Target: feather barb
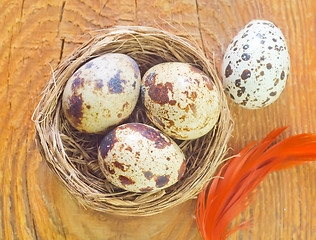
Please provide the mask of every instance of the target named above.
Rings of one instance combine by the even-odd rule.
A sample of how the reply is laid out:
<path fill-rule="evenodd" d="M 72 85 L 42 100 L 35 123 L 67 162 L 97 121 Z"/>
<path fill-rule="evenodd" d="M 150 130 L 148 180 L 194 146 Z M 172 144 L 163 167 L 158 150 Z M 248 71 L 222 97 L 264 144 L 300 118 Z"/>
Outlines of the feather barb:
<path fill-rule="evenodd" d="M 316 135 L 310 134 L 301 134 L 290 137 L 279 142 L 273 145 L 272 144 L 276 139 L 287 127 L 283 127 L 273 131 L 257 144 L 253 143 L 250 144 L 238 154 L 234 157 L 227 161 L 219 171 L 217 175 L 203 191 L 198 196 L 196 211 L 196 223 L 204 240 L 223 240 L 236 231 L 249 227 L 251 223 L 250 220 L 243 222 L 227 231 L 232 220 L 248 207 L 253 200 L 253 192 L 263 179 L 271 172 L 280 170 L 297 165 L 302 164 L 307 161 L 316 161 Z"/>

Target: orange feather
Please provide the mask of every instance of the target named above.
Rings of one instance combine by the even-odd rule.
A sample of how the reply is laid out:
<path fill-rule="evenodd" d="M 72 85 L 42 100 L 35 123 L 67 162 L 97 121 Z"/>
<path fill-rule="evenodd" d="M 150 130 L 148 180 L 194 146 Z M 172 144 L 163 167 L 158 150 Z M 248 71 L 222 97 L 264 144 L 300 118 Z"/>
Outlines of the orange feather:
<path fill-rule="evenodd" d="M 227 231 L 228 227 L 232 220 L 250 205 L 253 199 L 253 191 L 259 184 L 270 172 L 280 170 L 297 165 L 301 164 L 307 161 L 316 161 L 316 135 L 310 134 L 301 134 L 287 138 L 271 146 L 276 139 L 287 127 L 284 127 L 273 131 L 256 145 L 252 142 L 236 156 L 228 161 L 220 170 L 218 174 L 202 192 L 198 196 L 196 211 L 196 222 L 204 240 L 220 240 L 225 239 L 234 232 L 241 229 L 249 227 L 251 222 L 249 220 L 238 225 Z"/>

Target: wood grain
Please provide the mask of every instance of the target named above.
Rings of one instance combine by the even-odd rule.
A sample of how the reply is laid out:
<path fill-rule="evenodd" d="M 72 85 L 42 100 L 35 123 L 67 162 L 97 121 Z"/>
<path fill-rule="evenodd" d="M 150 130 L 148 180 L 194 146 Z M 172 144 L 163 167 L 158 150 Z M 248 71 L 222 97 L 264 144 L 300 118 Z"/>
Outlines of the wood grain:
<path fill-rule="evenodd" d="M 30 0 L 2 0 L 0 6 L 0 33 L 2 38 L 0 44 L 0 187 L 0 239 L 196 239 L 200 239 L 195 223 L 195 199 L 155 216 L 138 218 L 122 217 L 98 213 L 83 209 L 71 197 L 49 170 L 39 154 L 34 142 L 34 125 L 31 118 L 45 84 L 51 76 L 51 72 L 65 56 L 69 54 L 80 44 L 89 38 L 91 31 L 118 25 L 142 25 L 158 27 L 185 36 L 189 36 L 215 60 L 219 70 L 225 49 L 234 35 L 250 20 L 258 18 L 271 20 L 284 32 L 290 50 L 291 62 L 291 72 L 286 89 L 275 103 L 265 109 L 251 111 L 239 108 L 229 101 L 232 114 L 235 121 L 235 129 L 230 144 L 233 153 L 238 152 L 251 141 L 262 138 L 274 128 L 287 125 L 289 129 L 283 134 L 282 138 L 305 132 L 316 133 L 316 30 L 316 2 L 312 0 L 283 0 L 279 1 L 265 0 L 246 1 L 222 0 L 211 1 L 205 0 L 158 0 L 154 1 L 134 0 L 67 0 L 63 1 L 53 0 L 48 1 Z M 258 187 L 256 200 L 253 205 L 237 218 L 235 222 L 254 217 L 254 224 L 251 229 L 237 232 L 229 239 L 316 239 L 316 164 L 312 163 L 272 174 Z"/>

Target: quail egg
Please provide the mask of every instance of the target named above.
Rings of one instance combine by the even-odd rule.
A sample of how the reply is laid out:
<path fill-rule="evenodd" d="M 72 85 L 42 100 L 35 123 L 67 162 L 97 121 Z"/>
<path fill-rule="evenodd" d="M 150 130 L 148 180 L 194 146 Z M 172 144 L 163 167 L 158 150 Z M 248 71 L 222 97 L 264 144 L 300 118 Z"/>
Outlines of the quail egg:
<path fill-rule="evenodd" d="M 116 127 L 103 138 L 99 147 L 99 158 L 101 170 L 109 181 L 114 185 L 125 190 L 135 192 L 145 192 L 163 189 L 175 184 L 184 174 L 186 166 L 185 156 L 179 147 L 174 141 L 157 129 L 141 123 L 127 123 Z"/>
<path fill-rule="evenodd" d="M 242 107 L 250 109 L 256 109 L 265 107 L 277 100 L 285 87 L 290 69 L 290 58 L 285 39 L 280 29 L 271 22 L 266 20 L 253 20 L 244 27 L 233 39 L 229 45 L 225 53 L 222 65 L 222 71 L 223 85 L 231 99 Z"/>
<path fill-rule="evenodd" d="M 62 97 L 62 106 L 65 116 L 73 127 L 80 131 L 87 133 L 101 133 L 105 131 L 110 127 L 119 124 L 131 114 L 137 102 L 139 96 L 141 79 L 139 68 L 135 61 L 130 57 L 126 55 L 118 53 L 108 53 L 93 59 L 84 64 L 78 69 L 74 73 L 67 82 Z"/>
<path fill-rule="evenodd" d="M 220 98 L 218 90 L 210 78 L 201 70 L 187 63 L 175 62 L 166 62 L 154 66 L 148 70 L 142 78 L 141 91 L 141 97 L 145 107 L 148 118 L 161 130 L 173 138 L 184 140 L 199 138 L 207 133 L 213 128 L 217 121 L 220 113 Z"/>

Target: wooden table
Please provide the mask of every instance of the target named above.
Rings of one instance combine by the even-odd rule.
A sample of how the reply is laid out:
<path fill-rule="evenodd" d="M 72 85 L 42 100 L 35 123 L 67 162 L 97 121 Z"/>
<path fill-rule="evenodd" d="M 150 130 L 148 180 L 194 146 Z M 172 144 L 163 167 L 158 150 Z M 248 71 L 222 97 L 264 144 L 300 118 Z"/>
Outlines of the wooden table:
<path fill-rule="evenodd" d="M 316 60 L 316 0 L 283 0 L 279 1 L 267 0 L 213 0 L 154 1 L 136 0 L 69 0 L 65 1 L 53 0 L 48 1 L 30 0 L 0 0 L 0 107 L 0 239 L 7 239 L 168 239 L 201 239 L 195 224 L 195 208 L 196 200 L 192 200 L 158 215 L 147 217 L 122 217 L 103 214 L 83 209 L 72 198 L 51 172 L 41 158 L 34 141 L 34 124 L 31 120 L 32 114 L 40 98 L 41 93 L 52 72 L 59 62 L 80 44 L 89 38 L 89 32 L 116 25 L 142 25 L 159 27 L 177 34 L 191 34 L 206 51 L 214 52 L 218 70 L 224 51 L 234 35 L 247 23 L 253 19 L 269 19 L 281 28 L 287 40 L 291 57 L 291 73 L 285 90 L 275 103 L 262 110 L 244 110 L 229 101 L 232 114 L 235 121 L 235 129 L 230 144 L 235 154 L 251 141 L 262 138 L 276 127 L 290 126 L 281 138 L 304 132 L 316 133 Z M 230 239 L 316 239 L 316 163 L 312 163 L 269 175 L 263 183 L 258 187 L 256 201 L 235 222 L 253 217 L 255 225 L 248 231 L 240 231 L 232 235 Z"/>

